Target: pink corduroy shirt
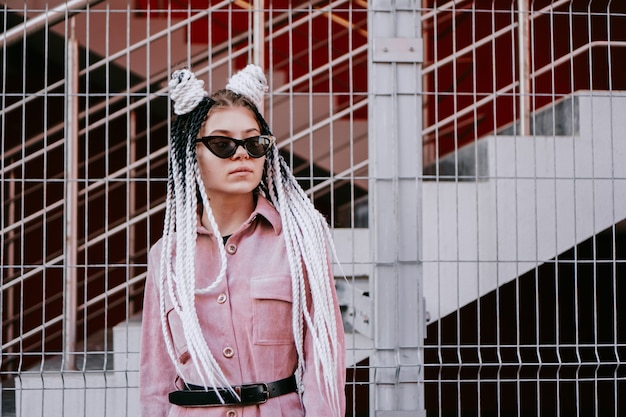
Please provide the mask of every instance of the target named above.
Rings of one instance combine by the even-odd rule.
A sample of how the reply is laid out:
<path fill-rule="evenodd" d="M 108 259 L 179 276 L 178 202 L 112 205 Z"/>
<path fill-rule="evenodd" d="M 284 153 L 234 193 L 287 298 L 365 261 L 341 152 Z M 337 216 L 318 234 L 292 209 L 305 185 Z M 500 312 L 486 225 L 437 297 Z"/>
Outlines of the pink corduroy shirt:
<path fill-rule="evenodd" d="M 225 281 L 207 294 L 196 295 L 196 308 L 205 339 L 231 385 L 274 382 L 292 375 L 298 363 L 291 322 L 291 279 L 279 213 L 265 198 L 259 196 L 256 208 L 248 220 L 228 240 L 226 246 L 228 265 Z M 315 378 L 311 340 L 305 328 L 304 356 L 308 371 L 303 376 L 304 391 L 302 401 L 296 392 L 269 399 L 265 404 L 246 406 L 179 407 L 168 402 L 168 393 L 182 387 L 182 381 L 201 386 L 201 381 L 187 350 L 180 317 L 173 310 L 170 299 L 166 296 L 167 324 L 170 330 L 181 374 L 177 375 L 166 348 L 160 322 L 158 284 L 162 241 L 158 241 L 150 251 L 144 298 L 139 390 L 142 417 L 174 416 L 273 417 L 287 416 L 330 417 L 330 407 Z M 195 264 L 196 288 L 204 288 L 213 283 L 220 267 L 217 244 L 212 233 L 200 226 L 198 230 Z M 337 385 L 343 389 L 345 382 L 344 336 L 341 317 L 333 284 L 333 294 L 340 352 Z M 345 395 L 341 391 L 341 414 L 345 415 Z"/>

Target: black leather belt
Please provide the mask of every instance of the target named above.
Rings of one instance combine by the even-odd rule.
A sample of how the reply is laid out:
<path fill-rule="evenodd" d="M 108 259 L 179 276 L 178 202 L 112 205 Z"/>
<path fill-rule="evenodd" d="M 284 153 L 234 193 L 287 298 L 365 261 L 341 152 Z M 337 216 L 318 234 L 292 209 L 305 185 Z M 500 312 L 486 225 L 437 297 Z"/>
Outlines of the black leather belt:
<path fill-rule="evenodd" d="M 199 407 L 229 405 L 252 405 L 265 403 L 268 399 L 293 392 L 297 392 L 297 384 L 294 374 L 290 377 L 270 383 L 246 384 L 232 387 L 239 397 L 239 399 L 233 395 L 230 390 L 218 387 L 216 391 L 211 388 L 207 390 L 202 386 L 198 386 L 190 384 L 185 384 L 185 389 L 169 393 L 169 402 L 176 405 L 187 407 Z M 220 395 L 223 401 L 220 401 Z"/>

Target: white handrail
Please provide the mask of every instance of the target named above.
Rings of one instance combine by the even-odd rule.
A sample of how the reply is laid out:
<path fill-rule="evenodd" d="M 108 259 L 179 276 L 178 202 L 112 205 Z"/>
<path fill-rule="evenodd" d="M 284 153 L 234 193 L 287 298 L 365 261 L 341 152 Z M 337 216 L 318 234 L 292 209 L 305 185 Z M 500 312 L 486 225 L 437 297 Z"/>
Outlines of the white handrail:
<path fill-rule="evenodd" d="M 104 0 L 75 0 L 65 2 L 35 17 L 28 20 L 24 23 L 14 27 L 3 33 L 2 39 L 0 41 L 0 49 L 9 46 L 21 40 L 26 36 L 30 34 L 46 27 L 61 22 L 67 18 L 75 15 L 88 7 L 102 2 Z"/>

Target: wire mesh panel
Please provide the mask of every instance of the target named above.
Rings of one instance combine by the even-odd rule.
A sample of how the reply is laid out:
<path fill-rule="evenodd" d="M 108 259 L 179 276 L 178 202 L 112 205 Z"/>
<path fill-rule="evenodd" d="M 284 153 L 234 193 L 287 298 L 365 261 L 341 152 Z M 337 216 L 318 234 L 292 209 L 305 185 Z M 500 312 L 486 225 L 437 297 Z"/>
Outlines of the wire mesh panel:
<path fill-rule="evenodd" d="M 367 226 L 367 3 L 359 1 L 264 2 L 226 1 L 96 1 L 8 1 L 0 9 L 3 36 L 0 40 L 2 101 L 0 113 L 1 148 L 2 242 L 2 415 L 35 416 L 107 416 L 138 415 L 137 393 L 142 302 L 148 249 L 161 236 L 167 173 L 167 141 L 172 116 L 166 88 L 172 70 L 189 66 L 212 92 L 224 86 L 230 74 L 254 61 L 264 67 L 270 86 L 263 110 L 278 141 L 278 147 L 307 193 L 337 232 L 348 276 L 343 282 L 358 287 L 368 284 L 361 271 L 347 266 L 353 261 L 358 231 Z M 367 374 L 365 336 L 355 334 L 351 339 L 347 411 L 352 416 L 367 412 Z M 339 289 L 344 306 L 352 300 L 352 289 Z"/>
<path fill-rule="evenodd" d="M 625 10 L 623 2 L 572 1 L 430 2 L 422 15 L 424 42 L 424 240 L 424 291 L 430 319 L 425 346 L 425 395 L 428 414 L 444 416 L 461 415 L 557 415 L 598 416 L 624 414 L 626 393 L 624 365 L 626 335 L 624 306 L 625 228 L 624 112 L 626 108 Z"/>

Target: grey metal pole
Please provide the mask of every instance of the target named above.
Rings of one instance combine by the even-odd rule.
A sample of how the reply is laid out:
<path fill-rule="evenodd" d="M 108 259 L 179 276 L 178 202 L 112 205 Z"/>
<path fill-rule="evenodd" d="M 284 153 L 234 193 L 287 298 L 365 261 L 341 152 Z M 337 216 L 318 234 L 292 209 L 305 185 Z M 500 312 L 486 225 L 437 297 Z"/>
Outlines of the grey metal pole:
<path fill-rule="evenodd" d="M 253 63 L 257 65 L 265 71 L 264 62 L 265 25 L 264 12 L 264 0 L 254 0 L 253 5 Z M 264 113 L 264 99 L 260 109 L 261 113 Z"/>
<path fill-rule="evenodd" d="M 67 43 L 66 90 L 65 161 L 65 209 L 64 213 L 65 243 L 64 278 L 65 285 L 64 292 L 64 370 L 75 370 L 75 359 L 73 355 L 76 350 L 77 296 L 77 259 L 78 241 L 77 236 L 78 184 L 78 120 L 79 116 L 78 101 L 78 85 L 79 67 L 78 44 L 75 34 L 75 16 L 69 20 L 69 36 Z"/>
<path fill-rule="evenodd" d="M 422 46 L 419 2 L 408 0 L 372 0 L 368 19 L 369 47 L 368 69 L 369 79 L 369 175 L 370 239 L 372 243 L 373 275 L 370 280 L 371 294 L 374 300 L 373 336 L 374 350 L 371 361 L 370 415 L 376 417 L 422 416 L 425 412 L 423 385 L 423 354 L 424 324 L 422 286 L 421 243 L 422 171 L 422 121 L 421 76 Z"/>
<path fill-rule="evenodd" d="M 530 69 L 529 56 L 530 52 L 529 33 L 529 15 L 528 0 L 518 0 L 518 50 L 519 72 L 519 104 L 520 112 L 519 116 L 520 124 L 520 130 L 519 134 L 527 137 L 530 133 Z"/>
<path fill-rule="evenodd" d="M 135 276 L 136 254 L 136 224 L 130 221 L 136 215 L 137 209 L 136 205 L 137 197 L 137 187 L 135 179 L 137 170 L 133 168 L 128 171 L 128 183 L 129 194 L 127 210 L 127 221 L 129 222 L 128 233 L 128 247 L 127 251 L 128 273 L 128 278 L 131 279 Z M 129 166 L 133 166 L 137 160 L 137 116 L 135 110 L 129 112 Z M 128 303 L 128 309 L 134 312 L 135 303 L 133 298 Z"/>
<path fill-rule="evenodd" d="M 265 31 L 264 6 L 264 0 L 254 0 L 253 5 L 253 63 L 264 69 L 264 53 Z"/>
<path fill-rule="evenodd" d="M 16 324 L 14 319 L 17 315 L 15 305 L 15 286 L 11 286 L 7 289 L 6 306 L 6 317 L 10 323 L 6 328 L 6 340 L 11 341 L 16 333 Z M 5 266 L 7 267 L 5 275 L 11 277 L 15 271 L 16 260 L 15 251 L 15 243 L 14 239 L 16 234 L 15 230 L 10 230 L 6 237 L 8 244 L 5 243 L 7 260 Z M 16 221 L 16 198 L 17 194 L 15 188 L 15 171 L 11 170 L 9 175 L 8 196 L 9 205 L 8 210 L 8 224 L 14 224 Z M 11 353 L 16 349 L 12 346 L 8 348 L 8 352 Z M 3 312 L 5 311 L 3 307 Z"/>

